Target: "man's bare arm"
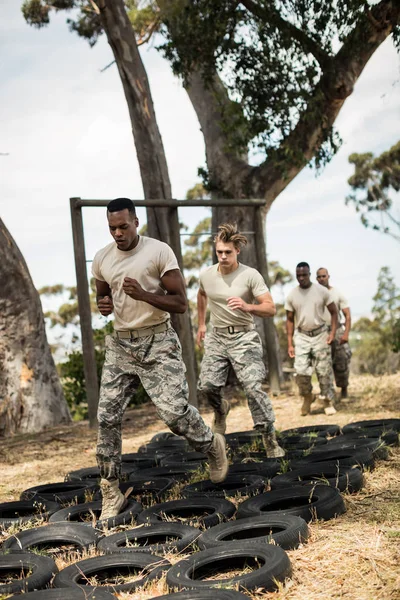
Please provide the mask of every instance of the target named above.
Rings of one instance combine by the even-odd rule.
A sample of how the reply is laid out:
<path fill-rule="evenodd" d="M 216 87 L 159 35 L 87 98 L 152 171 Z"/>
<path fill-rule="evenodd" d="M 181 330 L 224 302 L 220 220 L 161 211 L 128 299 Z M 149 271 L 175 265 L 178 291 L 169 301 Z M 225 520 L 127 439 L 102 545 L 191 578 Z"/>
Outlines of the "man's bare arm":
<path fill-rule="evenodd" d="M 227 299 L 228 306 L 234 310 L 238 310 L 238 309 L 256 316 L 264 318 L 269 317 L 273 317 L 276 313 L 276 308 L 274 302 L 270 293 L 266 291 L 266 293 L 256 297 L 257 304 L 251 304 L 247 303 L 239 297 L 231 297 Z"/>
<path fill-rule="evenodd" d="M 331 330 L 327 340 L 328 345 L 329 343 L 330 345 L 335 338 L 337 328 L 338 318 L 337 308 L 334 302 L 332 302 L 326 306 L 331 315 Z"/>
<path fill-rule="evenodd" d="M 207 296 L 204 290 L 200 288 L 197 295 L 197 301 L 198 323 L 198 329 L 196 341 L 199 346 L 201 345 L 204 339 L 206 332 L 206 322 Z"/>
<path fill-rule="evenodd" d="M 187 309 L 187 303 L 185 283 L 181 273 L 179 269 L 173 269 L 165 273 L 161 278 L 162 284 L 167 293 L 165 294 L 158 294 L 144 290 L 136 279 L 125 277 L 123 284 L 123 290 L 127 295 L 136 300 L 148 303 L 156 308 L 172 313 L 184 313 Z"/>
<path fill-rule="evenodd" d="M 108 283 L 104 281 L 96 280 L 95 279 L 96 287 L 96 300 L 99 311 L 103 316 L 109 316 L 113 311 L 113 305 L 111 289 Z"/>
<path fill-rule="evenodd" d="M 343 335 L 340 340 L 340 344 L 343 344 L 349 341 L 349 335 L 351 327 L 351 312 L 349 307 L 346 308 L 343 308 L 342 311 L 345 317 L 345 330 Z"/>
<path fill-rule="evenodd" d="M 293 346 L 294 324 L 294 312 L 292 311 L 288 311 L 287 309 L 286 314 L 287 317 L 286 322 L 287 339 L 288 347 L 288 354 L 290 358 L 294 358 L 295 354 L 294 346 Z"/>

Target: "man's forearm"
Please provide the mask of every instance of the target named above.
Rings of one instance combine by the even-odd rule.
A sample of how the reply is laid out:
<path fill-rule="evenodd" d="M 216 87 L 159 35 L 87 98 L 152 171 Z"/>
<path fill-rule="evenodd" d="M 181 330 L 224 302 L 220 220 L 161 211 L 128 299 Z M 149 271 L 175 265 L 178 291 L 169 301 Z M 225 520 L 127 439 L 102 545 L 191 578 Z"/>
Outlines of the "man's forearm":
<path fill-rule="evenodd" d="M 199 293 L 197 297 L 197 302 L 198 322 L 198 327 L 205 326 L 206 313 L 207 303 L 207 297 L 202 294 Z"/>
<path fill-rule="evenodd" d="M 264 318 L 273 317 L 276 313 L 276 309 L 274 304 L 251 304 L 249 305 L 250 309 L 250 311 L 249 311 L 252 315 Z"/>
<path fill-rule="evenodd" d="M 289 346 L 293 345 L 294 324 L 292 321 L 291 321 L 287 321 L 286 327 L 287 333 L 287 338 L 288 344 Z"/>
<path fill-rule="evenodd" d="M 187 309 L 187 302 L 186 298 L 179 294 L 170 294 L 160 295 L 145 291 L 143 291 L 143 294 L 140 300 L 149 304 L 161 310 L 172 313 L 184 313 Z"/>

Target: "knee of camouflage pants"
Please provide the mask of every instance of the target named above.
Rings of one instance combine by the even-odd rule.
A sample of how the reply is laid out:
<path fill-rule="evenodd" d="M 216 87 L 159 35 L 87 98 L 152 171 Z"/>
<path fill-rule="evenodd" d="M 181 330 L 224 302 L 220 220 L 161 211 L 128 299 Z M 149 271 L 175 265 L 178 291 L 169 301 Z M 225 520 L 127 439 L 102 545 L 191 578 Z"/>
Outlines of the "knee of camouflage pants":
<path fill-rule="evenodd" d="M 306 396 L 312 393 L 312 389 L 311 376 L 307 375 L 296 374 L 295 378 L 298 386 L 300 395 L 302 396 Z"/>
<path fill-rule="evenodd" d="M 213 409 L 218 411 L 221 407 L 222 397 L 222 388 L 215 386 L 210 382 L 205 382 L 201 387 L 199 386 L 198 390 L 200 394 Z"/>

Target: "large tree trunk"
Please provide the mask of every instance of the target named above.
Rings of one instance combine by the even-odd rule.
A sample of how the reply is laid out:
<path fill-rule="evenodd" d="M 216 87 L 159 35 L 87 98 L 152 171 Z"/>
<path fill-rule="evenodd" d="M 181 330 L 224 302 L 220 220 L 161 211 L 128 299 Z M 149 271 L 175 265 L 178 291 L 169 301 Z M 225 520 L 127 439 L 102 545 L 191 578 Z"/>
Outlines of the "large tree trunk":
<path fill-rule="evenodd" d="M 47 427 L 69 422 L 71 419 L 46 337 L 42 309 L 38 293 L 34 286 L 24 259 L 13 239 L 0 219 L 0 405 L 0 436 L 7 436 L 14 433 L 33 432 L 41 431 Z"/>
<path fill-rule="evenodd" d="M 129 111 L 145 197 L 147 199 L 172 199 L 172 194 L 164 148 L 158 127 L 148 79 L 137 46 L 134 31 L 128 17 L 122 0 L 101 0 L 98 4 L 103 27 L 114 55 L 121 79 Z M 147 215 L 149 235 L 169 244 L 175 253 L 182 270 L 183 267 L 180 240 L 180 230 L 177 209 L 167 208 L 147 208 Z M 179 336 L 182 347 L 190 393 L 190 402 L 197 406 L 196 382 L 197 378 L 193 336 L 189 310 L 184 314 L 172 315 L 172 322 Z"/>
<path fill-rule="evenodd" d="M 216 76 L 213 90 L 205 86 L 199 73 L 192 73 L 187 89 L 189 97 L 197 114 L 206 143 L 206 156 L 210 179 L 219 182 L 218 191 L 213 193 L 213 200 L 228 198 L 243 199 L 249 197 L 245 182 L 252 170 L 244 156 L 238 153 L 227 152 L 227 146 L 222 124 L 222 109 L 230 102 L 220 80 Z M 236 222 L 240 231 L 246 234 L 249 241 L 248 245 L 242 249 L 239 259 L 242 263 L 257 269 L 263 276 L 269 286 L 269 281 L 265 237 L 265 213 L 258 207 L 220 207 L 212 210 L 212 231 L 216 232 L 219 224 L 226 222 Z M 282 368 L 277 333 L 272 319 L 255 318 L 256 328 L 262 340 L 270 387 L 272 392 L 279 393 L 282 376 Z"/>

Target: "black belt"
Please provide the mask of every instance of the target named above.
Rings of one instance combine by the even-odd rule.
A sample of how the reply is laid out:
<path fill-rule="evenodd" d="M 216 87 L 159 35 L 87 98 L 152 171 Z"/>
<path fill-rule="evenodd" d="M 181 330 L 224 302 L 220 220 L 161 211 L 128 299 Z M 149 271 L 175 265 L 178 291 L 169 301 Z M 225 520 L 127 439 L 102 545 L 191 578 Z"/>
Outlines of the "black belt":
<path fill-rule="evenodd" d="M 254 329 L 254 325 L 250 325 L 246 326 L 244 325 L 242 326 L 235 326 L 217 327 L 213 327 L 213 331 L 217 333 L 227 333 L 231 334 L 250 331 Z"/>
<path fill-rule="evenodd" d="M 315 329 L 311 330 L 304 330 L 300 328 L 298 328 L 298 331 L 301 333 L 306 335 L 310 337 L 313 337 L 321 333 L 323 332 L 321 331 L 327 330 L 327 326 L 324 324 Z"/>

